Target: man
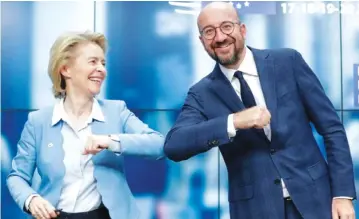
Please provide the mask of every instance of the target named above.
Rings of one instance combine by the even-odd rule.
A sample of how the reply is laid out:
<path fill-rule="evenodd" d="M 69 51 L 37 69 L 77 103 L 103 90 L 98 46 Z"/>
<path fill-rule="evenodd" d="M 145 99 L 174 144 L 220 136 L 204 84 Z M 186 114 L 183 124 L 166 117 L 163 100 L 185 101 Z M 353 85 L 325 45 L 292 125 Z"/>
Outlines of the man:
<path fill-rule="evenodd" d="M 312 219 L 354 219 L 352 199 L 356 198 L 352 161 L 345 132 L 332 104 L 325 94 L 320 83 L 315 75 L 298 52 L 291 49 L 259 50 L 245 46 L 246 28 L 240 21 L 236 11 L 231 4 L 223 2 L 215 2 L 207 5 L 201 12 L 198 18 L 198 25 L 201 41 L 206 51 L 217 63 L 213 71 L 190 89 L 179 117 L 167 136 L 164 151 L 171 160 L 178 161 L 184 160 L 218 146 L 228 169 L 230 213 L 232 219 L 295 219 L 299 218 Z M 323 158 L 313 135 L 310 122 L 314 124 L 317 130 L 324 138 L 327 155 L 327 161 Z"/>

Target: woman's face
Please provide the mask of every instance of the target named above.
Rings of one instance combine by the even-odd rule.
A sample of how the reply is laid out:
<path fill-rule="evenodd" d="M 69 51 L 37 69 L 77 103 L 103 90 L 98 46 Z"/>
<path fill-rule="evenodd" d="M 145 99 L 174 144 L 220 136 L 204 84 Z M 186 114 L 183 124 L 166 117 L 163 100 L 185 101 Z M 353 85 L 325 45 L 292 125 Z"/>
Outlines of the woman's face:
<path fill-rule="evenodd" d="M 105 66 L 105 57 L 104 52 L 100 46 L 94 43 L 84 43 L 76 46 L 73 52 L 73 57 L 70 61 L 68 65 L 63 69 L 62 74 L 66 80 L 66 90 L 67 94 L 70 92 L 76 92 L 76 94 L 83 94 L 89 96 L 94 96 L 99 94 L 102 84 L 107 74 Z"/>

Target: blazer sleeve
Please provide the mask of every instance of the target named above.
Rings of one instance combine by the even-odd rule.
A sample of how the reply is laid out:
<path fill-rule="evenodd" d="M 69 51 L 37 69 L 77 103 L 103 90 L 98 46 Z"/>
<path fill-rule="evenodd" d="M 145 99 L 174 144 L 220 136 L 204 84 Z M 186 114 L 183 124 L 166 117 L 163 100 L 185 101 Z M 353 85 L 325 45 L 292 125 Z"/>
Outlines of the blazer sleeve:
<path fill-rule="evenodd" d="M 228 137 L 227 127 L 228 115 L 218 117 L 211 119 L 207 119 L 205 115 L 202 102 L 198 94 L 191 89 L 190 89 L 179 116 L 175 124 L 169 132 L 166 137 L 164 149 L 166 156 L 170 159 L 177 162 L 179 161 L 186 160 L 196 155 L 207 151 L 214 147 L 228 143 L 232 140 Z"/>
<path fill-rule="evenodd" d="M 345 130 L 336 112 L 334 107 L 329 99 L 326 95 L 320 82 L 314 73 L 307 64 L 299 52 L 295 51 L 294 54 L 294 73 L 301 97 L 305 107 L 306 112 L 319 134 L 323 136 L 327 154 L 332 195 L 333 197 L 344 196 L 356 198 L 354 180 L 353 165 L 348 142 Z"/>
<path fill-rule="evenodd" d="M 29 213 L 25 208 L 24 204 L 27 198 L 31 195 L 36 193 L 30 185 L 32 180 L 36 164 L 36 157 L 35 136 L 35 132 L 33 122 L 32 113 L 30 113 L 26 122 L 19 141 L 17 145 L 17 152 L 16 156 L 12 159 L 12 168 L 7 178 L 7 185 L 11 195 L 19 207 L 26 212 Z"/>
<path fill-rule="evenodd" d="M 118 137 L 120 144 L 120 150 L 121 154 L 128 155 L 137 155 L 155 159 L 161 159 L 165 157 L 163 150 L 164 140 L 164 136 L 160 133 L 148 127 L 148 125 L 144 123 L 129 110 L 123 101 L 123 107 L 121 107 L 121 111 L 120 115 L 123 126 L 123 133 L 119 134 Z"/>

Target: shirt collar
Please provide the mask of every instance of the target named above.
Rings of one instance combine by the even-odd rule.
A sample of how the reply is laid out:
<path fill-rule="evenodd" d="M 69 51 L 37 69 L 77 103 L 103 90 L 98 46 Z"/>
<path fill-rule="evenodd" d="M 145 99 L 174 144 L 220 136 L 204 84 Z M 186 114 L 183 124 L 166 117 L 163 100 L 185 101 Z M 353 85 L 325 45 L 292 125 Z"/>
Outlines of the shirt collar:
<path fill-rule="evenodd" d="M 246 74 L 259 77 L 258 76 L 258 73 L 256 67 L 252 51 L 246 46 L 246 52 L 243 60 L 238 69 L 229 69 L 220 64 L 219 65 L 220 68 L 223 73 L 229 81 L 232 81 L 234 75 L 236 71 L 240 71 Z"/>
<path fill-rule="evenodd" d="M 68 120 L 68 116 L 64 109 L 64 98 L 61 98 L 61 99 L 57 101 L 54 107 L 53 111 L 52 122 L 51 124 L 52 126 L 56 124 L 61 120 L 66 121 Z M 93 119 L 103 122 L 105 121 L 103 113 L 101 108 L 96 98 L 94 98 L 93 101 L 92 111 L 89 117 L 89 124 Z"/>

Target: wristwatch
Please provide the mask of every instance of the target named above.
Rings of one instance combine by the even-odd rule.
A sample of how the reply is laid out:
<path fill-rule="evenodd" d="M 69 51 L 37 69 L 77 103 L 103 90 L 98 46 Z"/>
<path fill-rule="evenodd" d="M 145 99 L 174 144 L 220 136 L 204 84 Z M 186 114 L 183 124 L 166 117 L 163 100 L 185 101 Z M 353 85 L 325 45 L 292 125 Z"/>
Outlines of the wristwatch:
<path fill-rule="evenodd" d="M 109 149 L 115 153 L 121 153 L 121 143 L 119 135 L 114 134 L 111 134 L 107 136 L 111 139 L 111 142 L 109 144 Z"/>
<path fill-rule="evenodd" d="M 115 141 L 120 142 L 120 140 L 119 135 L 111 134 L 109 135 L 108 135 L 111 140 Z"/>

